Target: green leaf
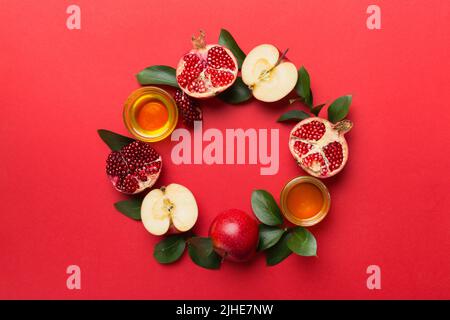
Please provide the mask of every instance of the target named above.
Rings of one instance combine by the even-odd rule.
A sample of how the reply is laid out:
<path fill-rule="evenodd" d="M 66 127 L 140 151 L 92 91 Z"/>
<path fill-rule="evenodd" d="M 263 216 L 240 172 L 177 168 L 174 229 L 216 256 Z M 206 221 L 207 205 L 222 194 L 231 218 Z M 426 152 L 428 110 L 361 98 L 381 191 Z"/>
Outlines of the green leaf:
<path fill-rule="evenodd" d="M 218 98 L 223 101 L 230 104 L 239 104 L 249 100 L 252 96 L 252 94 L 250 90 L 244 82 L 243 82 L 241 77 L 238 77 L 233 85 L 222 93 L 218 95 Z"/>
<path fill-rule="evenodd" d="M 188 240 L 188 252 L 191 259 L 194 263 L 204 268 L 209 269 L 219 269 L 221 265 L 222 258 L 214 251 L 212 241 L 210 238 L 193 237 Z"/>
<path fill-rule="evenodd" d="M 132 199 L 126 200 L 123 201 L 117 202 L 114 205 L 117 210 L 122 213 L 126 216 L 132 219 L 137 220 L 141 220 L 141 211 L 142 199 L 136 198 Z"/>
<path fill-rule="evenodd" d="M 138 82 L 142 85 L 167 85 L 172 86 L 177 88 L 179 87 L 176 78 L 176 70 L 172 67 L 160 65 L 151 66 L 143 70 L 136 75 Z"/>
<path fill-rule="evenodd" d="M 157 243 L 154 249 L 154 253 L 153 254 L 155 258 L 159 263 L 166 264 L 172 263 L 178 260 L 182 255 L 185 249 L 186 243 L 185 239 L 180 235 L 174 235 L 168 237 Z"/>
<path fill-rule="evenodd" d="M 291 234 L 285 233 L 282 237 L 277 243 L 277 244 L 272 247 L 266 251 L 266 263 L 268 266 L 272 266 L 277 264 L 281 262 L 285 259 L 290 255 L 292 254 L 292 252 L 287 245 L 287 242 Z"/>
<path fill-rule="evenodd" d="M 251 203 L 253 211 L 256 216 L 261 223 L 272 226 L 279 225 L 283 223 L 283 219 L 279 208 L 272 195 L 268 192 L 264 190 L 255 190 L 252 194 L 251 199 Z"/>
<path fill-rule="evenodd" d="M 278 242 L 285 232 L 285 230 L 278 227 L 274 227 L 265 225 L 260 223 L 259 228 L 259 236 L 258 251 L 262 251 L 270 248 L 276 244 Z"/>
<path fill-rule="evenodd" d="M 303 111 L 299 110 L 290 110 L 285 113 L 278 118 L 277 122 L 296 121 L 300 121 L 309 117 L 310 117 L 310 115 Z"/>
<path fill-rule="evenodd" d="M 98 133 L 101 139 L 109 146 L 112 151 L 118 151 L 123 147 L 136 140 L 129 137 L 124 136 L 105 129 L 100 129 L 99 128 Z"/>
<path fill-rule="evenodd" d="M 230 32 L 222 28 L 220 33 L 219 40 L 219 44 L 224 46 L 228 48 L 233 54 L 237 60 L 238 64 L 238 68 L 240 69 L 244 60 L 246 56 L 245 54 L 238 45 L 235 40 L 230 33 Z"/>
<path fill-rule="evenodd" d="M 290 236 L 287 241 L 287 245 L 291 251 L 299 255 L 304 256 L 317 256 L 317 245 L 315 237 L 306 229 L 302 227 L 296 227 L 290 231 Z"/>
<path fill-rule="evenodd" d="M 328 111 L 328 118 L 331 122 L 336 123 L 344 119 L 347 115 L 348 114 L 350 105 L 352 101 L 352 97 L 351 95 L 347 95 L 338 98 L 329 106 Z"/>
<path fill-rule="evenodd" d="M 312 90 L 311 89 L 310 87 L 310 95 L 309 93 L 310 99 L 310 103 L 309 105 L 310 111 L 313 107 L 313 103 L 314 99 Z"/>
<path fill-rule="evenodd" d="M 318 116 L 321 110 L 326 104 L 322 104 L 315 106 L 310 109 L 311 112 L 316 116 Z"/>
<path fill-rule="evenodd" d="M 299 69 L 298 74 L 298 80 L 295 89 L 298 95 L 303 98 L 304 102 L 307 106 L 312 107 L 312 94 L 310 86 L 310 78 L 308 73 L 306 69 L 303 66 Z"/>

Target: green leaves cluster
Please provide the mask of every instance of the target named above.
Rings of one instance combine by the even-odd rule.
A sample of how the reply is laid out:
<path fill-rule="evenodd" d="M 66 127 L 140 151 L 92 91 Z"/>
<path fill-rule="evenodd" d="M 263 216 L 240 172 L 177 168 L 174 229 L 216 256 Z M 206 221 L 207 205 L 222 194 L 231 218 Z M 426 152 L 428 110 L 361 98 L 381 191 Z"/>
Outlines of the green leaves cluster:
<path fill-rule="evenodd" d="M 291 228 L 283 228 L 283 218 L 280 209 L 272 195 L 268 192 L 264 190 L 255 190 L 252 194 L 251 201 L 253 212 L 261 223 L 259 227 L 259 240 L 258 251 L 265 251 L 266 257 L 266 264 L 270 266 L 276 265 L 293 253 L 303 256 L 316 256 L 317 246 L 316 238 L 306 229 L 300 226 Z"/>
<path fill-rule="evenodd" d="M 187 248 L 189 256 L 194 263 L 206 269 L 220 269 L 222 258 L 214 251 L 211 239 L 197 236 L 187 237 L 184 235 L 171 235 L 157 243 L 154 249 L 153 256 L 160 264 L 168 264 L 173 263 L 180 259 Z"/>
<path fill-rule="evenodd" d="M 175 88 L 179 88 L 176 78 L 176 71 L 173 67 L 161 65 L 154 65 L 146 68 L 137 74 L 136 77 L 139 83 L 144 86 L 147 85 L 167 85 Z M 230 104 L 239 104 L 248 101 L 252 96 L 251 92 L 247 86 L 243 82 L 241 77 L 238 77 L 233 85 L 225 91 L 217 96 L 218 98 L 223 101 Z M 219 36 L 219 44 L 228 48 L 237 59 L 238 67 L 240 69 L 246 56 L 229 31 L 222 29 Z"/>
<path fill-rule="evenodd" d="M 298 98 L 290 100 L 290 103 L 300 102 L 307 106 L 310 114 L 300 110 L 290 110 L 279 117 L 277 121 L 282 122 L 293 121 L 298 122 L 307 118 L 311 115 L 318 116 L 323 107 L 327 105 L 325 103 L 314 106 L 313 101 L 313 94 L 311 88 L 311 80 L 308 71 L 302 66 L 298 71 L 298 80 L 295 88 Z M 352 95 L 346 95 L 338 98 L 329 105 L 328 110 L 328 118 L 331 122 L 335 123 L 346 118 L 352 99 Z"/>

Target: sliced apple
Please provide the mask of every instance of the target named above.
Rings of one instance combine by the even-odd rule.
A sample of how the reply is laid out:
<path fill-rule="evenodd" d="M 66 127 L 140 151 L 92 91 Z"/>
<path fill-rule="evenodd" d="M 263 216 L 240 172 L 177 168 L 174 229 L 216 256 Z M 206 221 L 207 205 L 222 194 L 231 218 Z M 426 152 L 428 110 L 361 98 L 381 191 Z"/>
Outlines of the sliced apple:
<path fill-rule="evenodd" d="M 283 98 L 293 90 L 297 82 L 298 76 L 298 72 L 294 64 L 285 60 L 279 61 L 280 57 L 280 52 L 275 46 L 267 44 L 263 44 L 256 47 L 248 54 L 243 63 L 241 71 L 243 81 L 252 91 L 255 98 L 261 101 L 268 102 L 274 102 Z"/>
<path fill-rule="evenodd" d="M 155 189 L 149 192 L 144 199 L 141 208 L 141 217 L 143 224 L 147 231 L 154 235 L 162 235 L 166 233 L 170 230 L 177 232 L 185 232 L 191 229 L 196 223 L 198 215 L 198 208 L 195 198 L 190 190 L 183 186 L 175 183 L 159 189 Z"/>

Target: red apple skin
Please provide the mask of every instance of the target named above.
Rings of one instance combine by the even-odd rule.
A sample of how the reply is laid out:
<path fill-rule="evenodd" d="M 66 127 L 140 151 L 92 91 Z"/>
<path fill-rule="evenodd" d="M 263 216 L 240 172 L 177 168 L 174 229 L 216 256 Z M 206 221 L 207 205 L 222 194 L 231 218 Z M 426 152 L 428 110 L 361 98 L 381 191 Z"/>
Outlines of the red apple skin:
<path fill-rule="evenodd" d="M 215 251 L 227 260 L 238 262 L 242 262 L 250 260 L 256 252 L 259 238 L 258 225 L 255 219 L 251 217 L 243 211 L 236 209 L 230 209 L 221 213 L 215 218 L 210 227 L 209 235 L 212 240 Z"/>

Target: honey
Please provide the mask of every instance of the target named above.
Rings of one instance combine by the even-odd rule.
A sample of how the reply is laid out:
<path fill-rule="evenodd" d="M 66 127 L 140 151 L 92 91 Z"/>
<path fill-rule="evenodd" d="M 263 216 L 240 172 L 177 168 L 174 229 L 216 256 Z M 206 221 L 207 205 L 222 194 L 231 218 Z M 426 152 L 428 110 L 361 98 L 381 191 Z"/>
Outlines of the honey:
<path fill-rule="evenodd" d="M 158 101 L 150 101 L 138 109 L 136 119 L 138 124 L 143 130 L 152 131 L 157 130 L 161 128 L 167 123 L 168 119 L 168 113 L 167 109 L 163 104 Z"/>
<path fill-rule="evenodd" d="M 123 114 L 124 122 L 128 130 L 136 139 L 147 142 L 155 142 L 163 139 L 170 135 L 175 128 L 178 120 L 178 110 L 172 96 L 166 91 L 156 87 L 143 87 L 134 91 L 129 97 L 125 103 Z"/>
<path fill-rule="evenodd" d="M 313 184 L 309 183 L 300 183 L 292 188 L 289 192 L 287 196 L 287 207 L 290 212 L 296 217 L 300 219 L 307 219 L 312 217 L 318 213 L 322 209 L 324 200 L 322 193 L 318 187 Z"/>
<path fill-rule="evenodd" d="M 325 185 L 319 180 L 313 177 L 307 176 L 301 176 L 293 179 L 286 184 L 281 193 L 280 202 L 283 215 L 292 223 L 301 226 L 311 226 L 320 222 L 328 213 L 331 201 L 329 192 Z"/>

